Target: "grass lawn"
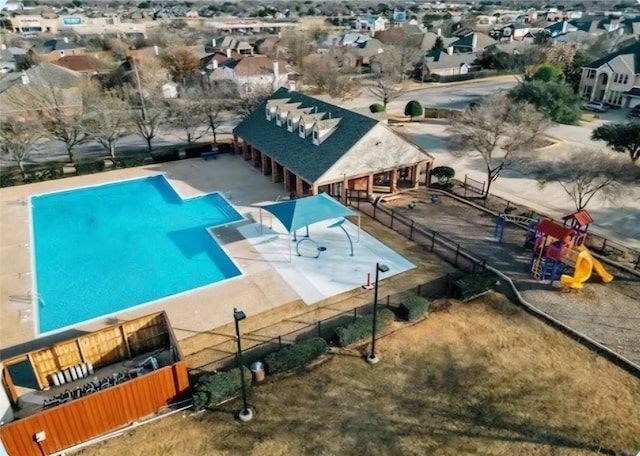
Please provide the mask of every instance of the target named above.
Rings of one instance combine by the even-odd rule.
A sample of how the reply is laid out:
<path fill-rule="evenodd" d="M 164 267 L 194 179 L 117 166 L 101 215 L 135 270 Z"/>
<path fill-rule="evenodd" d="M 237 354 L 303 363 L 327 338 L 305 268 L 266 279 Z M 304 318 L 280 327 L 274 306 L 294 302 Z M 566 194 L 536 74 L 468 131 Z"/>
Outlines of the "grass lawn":
<path fill-rule="evenodd" d="M 253 390 L 250 401 L 257 415 L 252 422 L 244 424 L 234 419 L 242 403 L 239 399 L 199 415 L 178 414 L 132 430 L 122 436 L 85 449 L 81 455 L 269 455 L 547 455 L 636 454 L 640 449 L 640 381 L 512 305 L 501 296 L 491 294 L 473 303 L 453 306 L 450 313 L 438 313 L 411 327 L 394 322 L 401 329 L 379 340 L 380 365 L 366 365 L 357 349 L 341 354 L 307 372 L 268 382 Z"/>

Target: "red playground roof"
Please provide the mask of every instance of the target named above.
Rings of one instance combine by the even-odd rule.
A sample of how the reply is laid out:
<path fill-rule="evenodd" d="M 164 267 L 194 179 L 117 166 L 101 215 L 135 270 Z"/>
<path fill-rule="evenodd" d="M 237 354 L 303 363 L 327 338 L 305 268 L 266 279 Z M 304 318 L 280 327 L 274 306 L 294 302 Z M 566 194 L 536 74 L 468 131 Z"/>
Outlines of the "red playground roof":
<path fill-rule="evenodd" d="M 573 231 L 572 229 L 558 224 L 550 220 L 543 220 L 536 226 L 536 231 L 543 234 L 554 238 L 558 240 L 563 240 L 570 235 Z"/>
<path fill-rule="evenodd" d="M 563 221 L 571 220 L 575 220 L 578 224 L 581 227 L 585 226 L 593 222 L 593 220 L 589 213 L 583 209 L 563 217 Z"/>

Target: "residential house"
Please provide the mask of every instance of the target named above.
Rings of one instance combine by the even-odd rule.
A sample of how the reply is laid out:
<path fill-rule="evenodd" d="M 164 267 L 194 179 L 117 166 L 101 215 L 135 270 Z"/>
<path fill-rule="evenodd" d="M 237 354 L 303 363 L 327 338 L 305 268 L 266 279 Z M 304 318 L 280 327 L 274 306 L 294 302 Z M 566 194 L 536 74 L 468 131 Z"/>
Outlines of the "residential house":
<path fill-rule="evenodd" d="M 482 50 L 489 46 L 496 44 L 496 41 L 488 35 L 480 32 L 473 32 L 465 35 L 450 43 L 449 46 L 453 47 L 454 52 L 462 53 L 467 52 L 474 53 Z"/>
<path fill-rule="evenodd" d="M 580 31 L 590 35 L 600 35 L 616 31 L 620 31 L 620 33 L 624 33 L 624 24 L 621 17 L 609 16 L 587 16 L 580 19 L 569 20 L 569 22 Z"/>
<path fill-rule="evenodd" d="M 527 25 L 522 23 L 513 22 L 502 25 L 504 26 L 495 27 L 490 31 L 489 36 L 495 40 L 500 42 L 507 41 L 521 41 L 531 34 Z"/>
<path fill-rule="evenodd" d="M 269 35 L 255 42 L 255 53 L 273 56 L 280 54 L 284 55 L 286 48 L 282 45 L 281 41 L 281 37 L 278 35 Z"/>
<path fill-rule="evenodd" d="M 358 68 L 364 66 L 369 66 L 374 58 L 384 52 L 383 46 L 381 42 L 374 38 L 372 38 L 355 46 L 347 47 L 347 54 L 351 56 L 350 65 L 353 68 Z"/>
<path fill-rule="evenodd" d="M 595 61 L 584 67 L 580 85 L 580 92 L 590 100 L 601 101 L 615 106 L 630 107 L 640 104 L 640 42 L 636 42 Z"/>
<path fill-rule="evenodd" d="M 436 33 L 430 32 L 426 32 L 422 35 L 422 39 L 420 45 L 420 50 L 427 52 L 431 51 L 439 38 L 440 38 L 445 48 L 449 46 L 453 42 L 459 38 L 451 38 L 445 37 Z"/>
<path fill-rule="evenodd" d="M 63 57 L 56 61 L 55 65 L 63 67 L 88 77 L 104 75 L 111 73 L 112 69 L 107 63 L 91 55 L 72 55 Z"/>
<path fill-rule="evenodd" d="M 266 87 L 274 89 L 288 85 L 289 77 L 294 75 L 295 73 L 285 60 L 280 60 L 274 61 L 265 56 L 255 55 L 253 56 L 246 56 L 238 61 L 234 59 L 229 59 L 213 70 L 209 76 L 210 82 L 223 82 L 227 81 L 233 83 L 237 88 L 240 95 L 252 94 L 257 87 Z"/>
<path fill-rule="evenodd" d="M 427 78 L 432 75 L 445 76 L 456 76 L 480 70 L 481 66 L 477 61 L 476 55 L 472 53 L 454 53 L 452 46 L 449 46 L 446 51 L 442 50 L 436 50 L 425 56 L 422 63 L 423 67 L 423 77 Z"/>
<path fill-rule="evenodd" d="M 390 28 L 390 20 L 383 16 L 371 16 L 369 17 L 360 17 L 356 18 L 355 23 L 355 29 L 359 31 L 365 31 L 373 33 L 381 32 Z"/>
<path fill-rule="evenodd" d="M 21 70 L 26 62 L 26 54 L 28 50 L 16 47 L 7 47 L 3 43 L 0 47 L 0 73 L 7 73 Z"/>
<path fill-rule="evenodd" d="M 575 19 L 580 19 L 583 15 L 582 11 L 570 10 L 559 10 L 556 8 L 549 8 L 546 16 L 546 20 L 552 22 L 565 21 Z"/>
<path fill-rule="evenodd" d="M 230 35 L 222 37 L 214 38 L 212 40 L 212 46 L 213 50 L 217 51 L 226 52 L 228 50 L 234 51 L 240 54 L 247 55 L 254 55 L 254 48 L 249 42 L 238 39 Z"/>
<path fill-rule="evenodd" d="M 325 192 L 346 202 L 349 191 L 361 191 L 371 196 L 377 191 L 396 192 L 400 186 L 417 187 L 421 181 L 427 183 L 434 159 L 425 151 L 378 120 L 302 94 L 282 88 L 275 92 L 270 99 L 260 105 L 233 130 L 235 151 L 275 183 L 282 182 L 286 193 L 293 192 L 299 197 Z"/>
<path fill-rule="evenodd" d="M 565 19 L 561 21 L 555 22 L 544 27 L 543 32 L 548 36 L 554 41 L 561 41 L 564 36 L 570 33 L 577 32 L 578 28 Z"/>
<path fill-rule="evenodd" d="M 208 73 L 220 67 L 225 65 L 230 66 L 234 65 L 242 59 L 245 56 L 229 49 L 227 49 L 226 53 L 220 52 L 218 51 L 208 55 L 200 59 L 201 63 L 201 68 Z"/>
<path fill-rule="evenodd" d="M 61 39 L 54 39 L 46 41 L 45 43 L 41 45 L 33 46 L 28 52 L 33 54 L 36 57 L 35 60 L 45 61 L 53 63 L 62 57 L 73 55 L 81 55 L 86 52 L 86 48 L 82 45 L 70 41 L 68 37 L 65 37 Z"/>
<path fill-rule="evenodd" d="M 21 72 L 10 73 L 0 80 L 0 117 L 15 116 L 26 118 L 35 116 L 37 112 L 45 108 L 46 104 L 40 96 L 25 96 L 28 88 L 35 92 L 45 94 L 57 91 L 59 95 L 59 102 L 66 113 L 71 114 L 82 110 L 82 91 L 81 87 L 84 79 L 80 74 L 65 68 L 49 63 L 42 63 Z"/>

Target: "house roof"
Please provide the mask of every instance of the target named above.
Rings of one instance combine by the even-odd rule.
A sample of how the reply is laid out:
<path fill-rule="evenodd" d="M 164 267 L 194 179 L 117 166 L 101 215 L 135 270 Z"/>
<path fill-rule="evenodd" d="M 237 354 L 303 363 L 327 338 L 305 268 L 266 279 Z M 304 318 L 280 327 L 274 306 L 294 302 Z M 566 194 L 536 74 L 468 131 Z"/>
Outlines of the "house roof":
<path fill-rule="evenodd" d="M 640 41 L 632 44 L 607 55 L 585 66 L 585 68 L 589 68 L 596 69 L 609 62 L 615 58 L 619 56 L 630 56 L 633 60 L 632 62 L 635 74 L 640 74 Z"/>
<path fill-rule="evenodd" d="M 29 79 L 29 83 L 34 85 L 43 86 L 52 86 L 58 88 L 65 89 L 78 86 L 81 77 L 78 73 L 50 63 L 41 63 L 30 68 L 23 72 L 15 73 L 11 73 L 4 78 L 0 80 L 0 93 L 10 88 L 15 84 L 22 84 L 21 77 L 24 73 Z"/>
<path fill-rule="evenodd" d="M 420 45 L 420 49 L 424 51 L 428 51 L 432 49 L 435 44 L 437 40 L 439 35 L 435 33 L 431 32 L 425 32 L 422 36 L 422 40 Z M 456 38 L 451 38 L 440 36 L 442 40 L 444 46 L 446 47 L 452 42 L 456 41 Z"/>
<path fill-rule="evenodd" d="M 626 92 L 624 92 L 625 94 L 630 95 L 636 97 L 640 97 L 640 87 L 633 87 L 632 89 Z"/>
<path fill-rule="evenodd" d="M 40 55 L 45 54 L 49 54 L 50 52 L 57 51 L 73 49 L 81 49 L 85 47 L 81 45 L 70 41 L 68 42 L 63 39 L 53 39 L 47 41 L 39 46 L 35 46 L 32 48 L 35 53 Z"/>
<path fill-rule="evenodd" d="M 475 63 L 477 59 L 476 54 L 465 53 L 449 55 L 447 52 L 440 50 L 435 51 L 425 58 L 425 63 L 430 70 L 450 68 L 457 68 L 463 65 L 471 65 Z"/>
<path fill-rule="evenodd" d="M 573 230 L 570 228 L 560 225 L 556 223 L 551 220 L 545 219 L 540 222 L 536 227 L 536 231 L 545 235 L 550 236 L 558 240 L 563 240 L 570 235 Z"/>
<path fill-rule="evenodd" d="M 367 41 L 359 43 L 358 45 L 354 47 L 349 49 L 352 53 L 360 57 L 372 57 L 380 54 L 383 49 L 383 45 L 378 39 L 372 38 Z"/>
<path fill-rule="evenodd" d="M 477 32 L 473 32 L 466 35 L 449 44 L 455 48 L 467 48 L 474 51 L 481 50 L 493 44 L 496 44 L 496 40 L 485 34 Z M 473 45 L 474 35 L 477 39 L 476 42 L 475 49 L 473 49 Z"/>
<path fill-rule="evenodd" d="M 66 56 L 59 59 L 55 62 L 55 64 L 73 71 L 81 72 L 100 73 L 107 73 L 111 71 L 111 68 L 104 62 L 90 55 L 74 55 L 72 56 Z"/>
<path fill-rule="evenodd" d="M 239 76 L 247 76 L 268 75 L 273 74 L 274 61 L 266 56 L 247 56 L 236 63 L 235 68 L 235 73 Z M 278 60 L 278 67 L 280 74 L 287 74 L 287 62 L 284 60 Z"/>
<path fill-rule="evenodd" d="M 582 209 L 580 210 L 561 218 L 564 221 L 575 220 L 581 228 L 593 222 L 594 221 L 590 214 L 586 210 Z"/>
<path fill-rule="evenodd" d="M 291 92 L 283 88 L 277 91 L 271 96 L 271 100 L 288 98 L 291 103 L 301 102 L 303 107 L 311 108 L 319 113 L 324 112 L 326 118 L 338 118 L 342 119 L 335 131 L 318 146 L 314 145 L 310 137 L 301 138 L 296 130 L 289 132 L 286 125 L 278 126 L 274 120 L 267 120 L 265 114 L 266 101 L 261 104 L 234 129 L 234 133 L 242 138 L 252 145 L 309 182 L 313 183 L 327 171 L 377 124 L 377 120 L 296 92 Z"/>

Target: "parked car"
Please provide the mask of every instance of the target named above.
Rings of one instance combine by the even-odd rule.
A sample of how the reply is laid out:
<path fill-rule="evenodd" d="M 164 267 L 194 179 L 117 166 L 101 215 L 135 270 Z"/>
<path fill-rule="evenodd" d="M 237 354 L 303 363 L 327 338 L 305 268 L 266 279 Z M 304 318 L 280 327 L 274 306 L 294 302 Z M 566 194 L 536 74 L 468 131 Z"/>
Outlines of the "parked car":
<path fill-rule="evenodd" d="M 632 118 L 636 117 L 636 118 L 640 117 L 640 105 L 636 105 L 638 106 L 633 107 L 628 114 L 629 119 L 630 118 Z"/>
<path fill-rule="evenodd" d="M 597 112 L 601 113 L 609 110 L 609 107 L 605 104 L 601 102 L 595 101 L 590 101 L 583 106 L 583 109 L 590 111 Z"/>

